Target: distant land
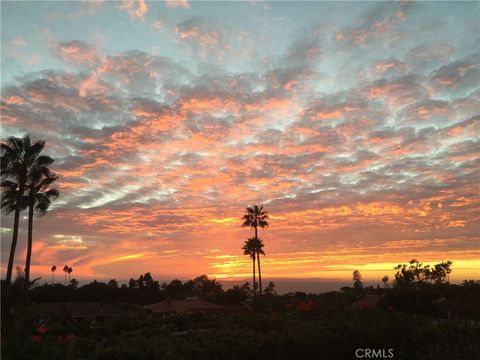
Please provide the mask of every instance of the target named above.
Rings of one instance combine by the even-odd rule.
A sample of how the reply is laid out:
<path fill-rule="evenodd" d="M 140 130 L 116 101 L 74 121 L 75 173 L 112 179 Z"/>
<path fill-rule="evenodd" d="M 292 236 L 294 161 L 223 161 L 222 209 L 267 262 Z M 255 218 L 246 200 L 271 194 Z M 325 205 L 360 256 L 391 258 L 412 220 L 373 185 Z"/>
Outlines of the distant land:
<path fill-rule="evenodd" d="M 340 290 L 343 286 L 352 286 L 354 282 L 347 280 L 336 279 L 314 278 L 262 278 L 262 285 L 265 288 L 271 280 L 275 285 L 275 290 L 279 295 L 291 292 L 321 293 Z M 252 282 L 252 278 L 243 278 L 245 279 L 231 280 L 218 279 L 217 281 L 222 284 L 225 291 L 237 285 L 241 286 L 247 281 L 251 286 Z M 94 278 L 79 278 L 79 287 L 94 281 Z M 382 286 L 381 282 L 369 281 L 363 281 L 364 286 L 368 286 L 373 285 L 375 288 L 378 285 Z M 117 279 L 120 287 L 124 283 L 128 286 L 129 279 Z M 154 275 L 154 280 L 158 280 L 161 285 L 164 282 L 170 283 L 173 279 L 157 279 Z M 97 281 L 106 283 L 111 279 L 96 278 Z M 63 284 L 63 278 L 59 279 L 55 279 L 55 283 Z M 45 281 L 38 281 L 37 285 L 42 285 Z M 185 282 L 191 279 L 178 279 Z"/>

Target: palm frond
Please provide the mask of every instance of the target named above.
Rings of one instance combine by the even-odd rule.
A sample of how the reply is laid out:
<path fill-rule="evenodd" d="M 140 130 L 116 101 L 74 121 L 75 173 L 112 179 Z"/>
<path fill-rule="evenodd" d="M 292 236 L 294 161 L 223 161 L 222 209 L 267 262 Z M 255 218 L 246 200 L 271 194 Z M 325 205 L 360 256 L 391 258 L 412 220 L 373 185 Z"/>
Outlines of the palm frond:
<path fill-rule="evenodd" d="M 246 220 L 242 223 L 242 227 L 250 227 L 251 225 L 251 221 L 252 220 L 248 219 Z"/>
<path fill-rule="evenodd" d="M 42 194 L 37 194 L 34 210 L 38 217 L 45 215 L 47 211 L 51 204 L 51 203 L 50 199 Z"/>
<path fill-rule="evenodd" d="M 51 172 L 49 177 L 47 177 L 43 178 L 39 183 L 34 183 L 30 184 L 30 189 L 34 191 L 35 192 L 40 192 L 44 191 L 54 183 L 58 178 L 57 174 L 53 175 L 52 174 Z"/>
<path fill-rule="evenodd" d="M 268 222 L 264 220 L 260 220 L 258 221 L 258 225 L 260 228 L 264 228 L 269 226 Z"/>
<path fill-rule="evenodd" d="M 0 184 L 2 191 L 14 191 L 17 189 L 18 185 L 17 183 L 9 180 L 2 180 Z"/>
<path fill-rule="evenodd" d="M 58 198 L 60 194 L 60 191 L 56 189 L 51 189 L 49 190 L 44 194 L 48 197 L 54 199 Z"/>
<path fill-rule="evenodd" d="M 244 251 L 244 255 L 248 255 L 253 258 L 255 258 L 256 252 L 255 242 L 255 238 L 250 238 L 246 241 L 245 241 L 244 245 L 242 248 Z"/>
<path fill-rule="evenodd" d="M 20 206 L 21 211 L 26 208 L 26 203 L 25 199 L 20 195 L 22 195 L 18 189 L 18 185 L 16 182 L 8 180 L 2 180 L 0 186 L 2 191 L 1 202 L 1 208 L 3 213 L 7 215 L 16 210 L 18 203 Z"/>
<path fill-rule="evenodd" d="M 38 156 L 35 160 L 35 166 L 41 167 L 45 167 L 51 165 L 54 161 L 54 159 L 50 156 L 44 155 L 40 155 L 42 156 Z"/>
<path fill-rule="evenodd" d="M 4 176 L 4 172 L 7 171 L 9 165 L 11 160 L 6 156 L 4 156 L 2 155 L 0 159 L 1 165 L 1 172 L 2 176 Z"/>
<path fill-rule="evenodd" d="M 31 147 L 31 142 L 30 137 L 27 133 L 21 140 L 23 144 L 23 150 L 24 152 L 28 152 Z"/>
<path fill-rule="evenodd" d="M 261 228 L 268 227 L 268 221 L 267 223 L 268 216 L 268 212 L 263 210 L 263 206 L 254 205 L 253 207 L 247 207 L 245 215 L 241 218 L 245 221 L 242 223 L 242 227 L 251 227 L 255 228 L 259 227 Z"/>
<path fill-rule="evenodd" d="M 25 156 L 29 164 L 33 163 L 44 148 L 45 146 L 45 141 L 43 140 L 39 140 L 34 143 L 30 146 L 25 148 Z"/>
<path fill-rule="evenodd" d="M 18 137 L 11 137 L 7 139 L 7 146 L 11 148 L 16 154 L 22 154 L 24 149 L 24 144 L 23 139 L 22 139 Z"/>

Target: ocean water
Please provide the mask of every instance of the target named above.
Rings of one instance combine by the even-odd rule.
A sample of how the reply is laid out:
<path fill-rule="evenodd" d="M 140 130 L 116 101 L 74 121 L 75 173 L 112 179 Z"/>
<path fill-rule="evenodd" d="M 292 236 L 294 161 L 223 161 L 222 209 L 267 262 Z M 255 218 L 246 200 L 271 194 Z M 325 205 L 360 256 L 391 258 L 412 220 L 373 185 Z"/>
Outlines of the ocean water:
<path fill-rule="evenodd" d="M 296 291 L 308 293 L 322 293 L 332 291 L 338 291 L 345 286 L 351 286 L 353 285 L 351 281 L 332 279 L 288 279 L 278 278 L 276 279 L 262 278 L 262 286 L 265 288 L 271 280 L 275 285 L 275 291 L 279 294 L 283 294 Z M 247 281 L 252 285 L 252 279 L 243 279 L 239 280 L 218 280 L 222 283 L 224 290 L 231 288 L 236 285 L 242 285 Z M 369 283 L 364 285 L 370 285 Z"/>

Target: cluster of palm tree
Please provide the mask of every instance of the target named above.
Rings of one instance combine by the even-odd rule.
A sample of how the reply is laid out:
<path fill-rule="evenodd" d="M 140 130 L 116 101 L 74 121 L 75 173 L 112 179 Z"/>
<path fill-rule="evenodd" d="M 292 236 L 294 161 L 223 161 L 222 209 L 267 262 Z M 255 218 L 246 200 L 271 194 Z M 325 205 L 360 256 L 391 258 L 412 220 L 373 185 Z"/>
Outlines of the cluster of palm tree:
<path fill-rule="evenodd" d="M 248 255 L 252 258 L 253 266 L 253 294 L 255 297 L 257 288 L 256 277 L 256 261 L 258 266 L 259 290 L 260 295 L 263 293 L 262 284 L 260 260 L 260 255 L 265 255 L 263 241 L 258 236 L 258 228 L 263 228 L 268 227 L 268 212 L 263 210 L 263 206 L 254 205 L 256 206 L 246 208 L 244 216 L 242 217 L 243 221 L 242 227 L 249 227 L 254 229 L 254 237 L 247 240 L 242 248 L 244 251 L 244 255 Z"/>
<path fill-rule="evenodd" d="M 67 265 L 65 265 L 63 269 L 63 270 L 65 273 L 65 287 L 67 284 L 67 275 L 68 273 L 69 283 L 71 282 L 70 278 L 71 274 L 73 271 L 73 269 Z"/>
<path fill-rule="evenodd" d="M 30 267 L 32 251 L 33 231 L 33 215 L 41 216 L 45 214 L 50 206 L 52 201 L 59 196 L 59 190 L 50 188 L 59 177 L 48 167 L 55 161 L 51 156 L 40 155 L 45 146 L 45 140 L 31 142 L 30 138 L 27 134 L 24 138 L 14 137 L 8 138 L 5 143 L 1 142 L 1 187 L 2 191 L 1 208 L 4 214 L 14 213 L 13 235 L 6 275 L 6 283 L 10 284 L 11 280 L 19 228 L 20 212 L 28 208 L 28 233 L 27 252 L 25 270 L 25 283 L 28 287 L 30 276 Z"/>
<path fill-rule="evenodd" d="M 63 269 L 63 270 L 65 274 L 65 285 L 67 285 L 67 273 L 69 278 L 69 283 L 71 282 L 70 277 L 71 273 L 73 272 L 73 268 L 68 266 L 69 265 L 65 265 Z M 56 265 L 54 265 L 51 267 L 52 275 L 52 279 L 51 283 L 53 284 L 54 276 L 55 272 L 57 269 Z"/>

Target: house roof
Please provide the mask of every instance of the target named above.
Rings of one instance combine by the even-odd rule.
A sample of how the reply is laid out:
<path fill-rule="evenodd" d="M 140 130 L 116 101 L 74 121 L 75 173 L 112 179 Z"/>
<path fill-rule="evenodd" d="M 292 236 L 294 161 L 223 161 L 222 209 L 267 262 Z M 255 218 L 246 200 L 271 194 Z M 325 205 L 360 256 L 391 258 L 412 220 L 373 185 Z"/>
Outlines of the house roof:
<path fill-rule="evenodd" d="M 358 300 L 351 304 L 352 309 L 353 308 L 361 308 L 368 309 L 375 308 L 377 307 L 380 300 L 380 295 L 365 295 L 363 298 Z"/>

